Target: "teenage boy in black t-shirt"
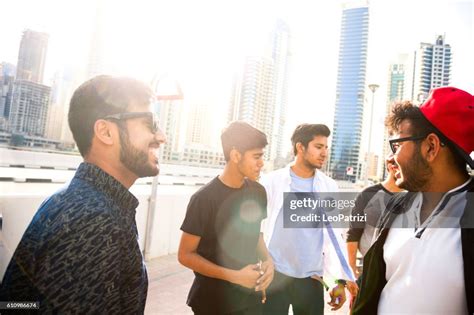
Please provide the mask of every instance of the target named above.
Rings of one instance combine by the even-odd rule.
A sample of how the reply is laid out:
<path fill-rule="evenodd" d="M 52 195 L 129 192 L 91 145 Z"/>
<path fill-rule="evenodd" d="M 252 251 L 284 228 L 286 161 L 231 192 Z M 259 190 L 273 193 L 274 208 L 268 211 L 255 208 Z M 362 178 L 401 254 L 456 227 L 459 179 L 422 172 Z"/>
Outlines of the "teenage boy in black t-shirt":
<path fill-rule="evenodd" d="M 195 314 L 260 314 L 264 291 L 273 279 L 274 267 L 260 232 L 260 223 L 266 216 L 266 190 L 257 182 L 263 163 L 263 148 L 268 144 L 265 134 L 244 122 L 233 122 L 224 131 L 221 136 L 226 165 L 222 173 L 200 189 L 191 197 L 185 218 L 181 228 L 183 232 L 178 253 L 178 261 L 195 272 L 195 279 L 189 293 L 187 303 Z M 260 269 L 258 264 L 259 260 L 263 261 Z"/>

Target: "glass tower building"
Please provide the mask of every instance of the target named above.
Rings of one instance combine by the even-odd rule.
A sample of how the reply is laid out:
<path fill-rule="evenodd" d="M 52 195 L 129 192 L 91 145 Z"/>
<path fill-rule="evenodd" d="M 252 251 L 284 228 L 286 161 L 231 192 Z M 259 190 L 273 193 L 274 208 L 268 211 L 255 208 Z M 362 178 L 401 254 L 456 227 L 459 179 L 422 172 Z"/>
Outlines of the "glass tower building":
<path fill-rule="evenodd" d="M 435 44 L 427 43 L 421 43 L 419 48 L 416 53 L 415 59 L 414 88 L 414 98 L 419 101 L 423 101 L 428 95 L 431 89 L 442 86 L 446 86 L 450 85 L 451 77 L 451 62 L 452 58 L 450 45 L 445 43 L 444 35 L 438 35 Z"/>
<path fill-rule="evenodd" d="M 17 67 L 16 80 L 27 80 L 38 84 L 42 84 L 48 43 L 49 35 L 45 33 L 38 32 L 30 30 L 25 30 L 21 39 L 18 60 Z"/>
<path fill-rule="evenodd" d="M 343 8 L 339 52 L 335 114 L 334 119 L 333 138 L 331 148 L 329 169 L 334 178 L 354 181 L 360 171 L 359 162 L 363 119 L 367 53 L 369 17 L 368 6 L 366 2 L 360 5 L 347 5 Z"/>

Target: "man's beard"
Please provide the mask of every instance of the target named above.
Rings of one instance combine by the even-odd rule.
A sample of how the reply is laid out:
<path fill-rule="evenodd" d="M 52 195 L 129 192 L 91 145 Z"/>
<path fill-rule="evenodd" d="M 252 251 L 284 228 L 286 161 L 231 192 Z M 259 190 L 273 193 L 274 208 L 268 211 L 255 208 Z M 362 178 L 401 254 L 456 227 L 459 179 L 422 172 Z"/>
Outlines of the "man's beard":
<path fill-rule="evenodd" d="M 422 191 L 423 188 L 429 180 L 433 173 L 431 168 L 427 161 L 422 157 L 421 150 L 418 144 L 415 149 L 413 158 L 409 161 L 405 165 L 402 170 L 403 182 L 398 185 L 399 187 L 408 191 L 415 192 Z M 400 169 L 402 167 L 399 165 Z"/>
<path fill-rule="evenodd" d="M 159 171 L 158 164 L 155 169 L 149 162 L 148 152 L 141 151 L 136 148 L 132 144 L 129 139 L 128 132 L 119 127 L 119 134 L 121 146 L 120 153 L 120 160 L 124 166 L 140 178 L 145 177 L 154 176 L 158 175 Z"/>
<path fill-rule="evenodd" d="M 304 156 L 303 161 L 304 165 L 308 168 L 315 170 L 317 169 L 321 169 L 322 167 L 322 165 L 320 166 L 314 164 L 309 161 L 306 157 L 307 156 Z"/>

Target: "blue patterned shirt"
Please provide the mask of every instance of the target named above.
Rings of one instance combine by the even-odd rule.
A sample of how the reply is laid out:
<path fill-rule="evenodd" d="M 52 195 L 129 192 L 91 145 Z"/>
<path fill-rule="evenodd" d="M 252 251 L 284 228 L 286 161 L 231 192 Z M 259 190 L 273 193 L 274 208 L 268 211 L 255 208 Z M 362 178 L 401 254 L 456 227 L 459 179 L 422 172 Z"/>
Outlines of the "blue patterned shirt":
<path fill-rule="evenodd" d="M 65 313 L 88 314 L 93 313 L 116 314 L 120 313 L 135 314 L 144 312 L 148 283 L 146 270 L 138 243 L 138 235 L 135 218 L 138 201 L 122 184 L 96 166 L 88 163 L 82 163 L 68 186 L 44 201 L 35 215 L 23 236 L 8 266 L 0 288 L 0 301 L 40 301 L 40 313 Z"/>

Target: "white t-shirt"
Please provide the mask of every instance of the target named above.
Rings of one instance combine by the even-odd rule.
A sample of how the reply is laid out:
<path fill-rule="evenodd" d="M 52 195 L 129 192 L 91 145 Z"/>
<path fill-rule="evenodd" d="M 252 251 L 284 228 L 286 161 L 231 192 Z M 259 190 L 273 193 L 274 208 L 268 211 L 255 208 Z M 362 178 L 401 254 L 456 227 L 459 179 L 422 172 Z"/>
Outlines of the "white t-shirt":
<path fill-rule="evenodd" d="M 460 220 L 466 205 L 466 191 L 452 196 L 450 193 L 462 189 L 468 182 L 446 193 L 430 216 L 421 225 L 419 220 L 422 201 L 422 193 L 417 195 L 410 209 L 404 214 L 397 217 L 391 227 L 402 226 L 402 221 L 408 228 L 391 228 L 384 245 L 384 260 L 386 264 L 386 278 L 387 282 L 381 294 L 378 307 L 378 314 L 467 314 L 467 305 L 465 292 L 461 238 Z M 451 195 L 448 202 L 443 207 L 444 199 L 449 195 Z M 416 235 L 423 231 L 419 239 Z"/>

